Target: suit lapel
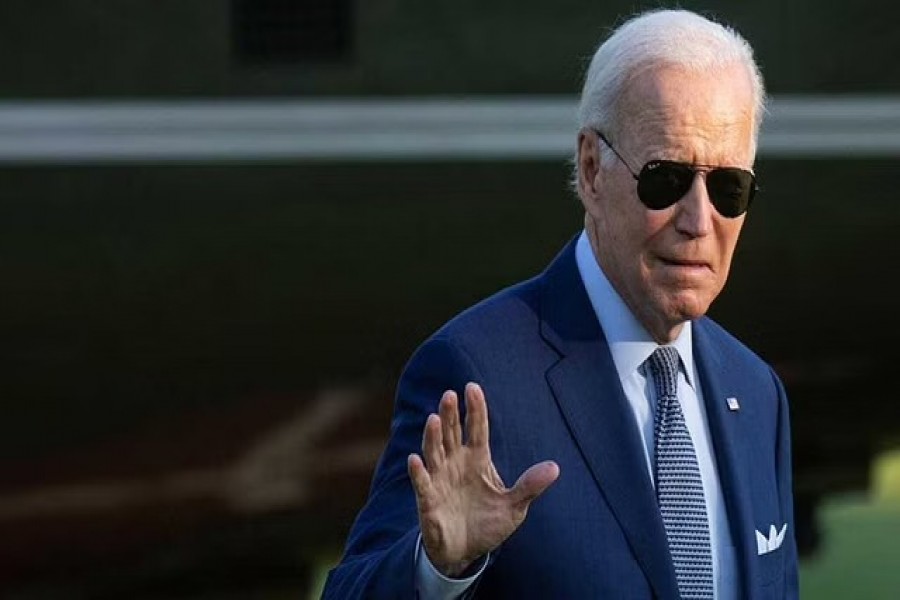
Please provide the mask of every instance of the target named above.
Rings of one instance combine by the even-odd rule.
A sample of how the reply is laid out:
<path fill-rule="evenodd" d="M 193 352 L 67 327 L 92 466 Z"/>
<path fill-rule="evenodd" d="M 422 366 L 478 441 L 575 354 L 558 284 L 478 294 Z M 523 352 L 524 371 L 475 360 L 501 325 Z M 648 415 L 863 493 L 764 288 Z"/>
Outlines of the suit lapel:
<path fill-rule="evenodd" d="M 716 458 L 718 473 L 723 492 L 732 539 L 736 547 L 736 558 L 741 576 L 742 597 L 750 599 L 757 597 L 755 587 L 750 583 L 756 580 L 756 551 L 755 538 L 747 534 L 755 530 L 750 503 L 751 494 L 741 468 L 743 456 L 747 456 L 742 447 L 742 441 L 750 435 L 742 413 L 729 411 L 725 399 L 730 396 L 739 396 L 733 373 L 728 370 L 721 357 L 721 350 L 717 348 L 703 320 L 697 320 L 694 326 L 694 355 L 703 391 L 704 403 Z"/>
<path fill-rule="evenodd" d="M 678 597 L 677 583 L 668 550 L 667 540 L 644 458 L 645 453 L 640 440 L 633 414 L 622 389 L 612 358 L 577 269 L 573 241 L 544 273 L 541 301 L 542 331 L 543 338 L 563 356 L 547 373 L 547 380 L 570 430 L 594 478 L 625 534 L 637 560 L 658 597 L 663 598 Z"/>

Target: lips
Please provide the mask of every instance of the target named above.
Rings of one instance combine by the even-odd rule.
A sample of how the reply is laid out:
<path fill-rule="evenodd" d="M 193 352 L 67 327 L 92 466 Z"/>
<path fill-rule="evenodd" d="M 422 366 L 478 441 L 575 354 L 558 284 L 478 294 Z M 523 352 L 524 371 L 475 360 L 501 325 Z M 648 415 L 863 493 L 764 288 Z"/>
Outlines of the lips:
<path fill-rule="evenodd" d="M 676 258 L 672 259 L 670 258 L 660 257 L 660 261 L 666 265 L 679 267 L 700 268 L 712 269 L 710 263 L 698 260 L 680 259 Z"/>

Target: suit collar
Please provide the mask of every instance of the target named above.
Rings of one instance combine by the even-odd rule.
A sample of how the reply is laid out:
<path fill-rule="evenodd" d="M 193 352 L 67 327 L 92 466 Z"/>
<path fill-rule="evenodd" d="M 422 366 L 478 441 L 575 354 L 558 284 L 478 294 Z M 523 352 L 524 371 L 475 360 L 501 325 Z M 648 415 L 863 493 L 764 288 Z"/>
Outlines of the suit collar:
<path fill-rule="evenodd" d="M 576 243 L 573 239 L 541 276 L 541 336 L 561 357 L 547 372 L 547 381 L 593 476 L 621 526 L 640 565 L 658 598 L 678 597 L 677 584 L 653 488 L 643 460 L 643 449 L 604 334 L 587 293 L 576 263 Z M 738 394 L 740 380 L 732 362 L 724 359 L 726 346 L 709 318 L 694 320 L 692 335 L 694 361 L 702 390 L 706 413 L 741 579 L 741 597 L 752 599 L 758 597 L 755 585 L 757 568 L 755 540 L 747 533 L 755 530 L 750 499 L 752 495 L 742 468 L 749 455 L 743 441 L 753 434 L 740 411 L 736 413 L 728 409 L 725 398 Z"/>
<path fill-rule="evenodd" d="M 548 383 L 586 463 L 626 536 L 637 560 L 658 597 L 667 598 L 678 596 L 675 574 L 668 552 L 665 533 L 644 459 L 644 452 L 607 343 L 577 268 L 573 240 L 543 274 L 541 296 L 541 335 L 560 355 L 560 359 L 546 374 Z"/>

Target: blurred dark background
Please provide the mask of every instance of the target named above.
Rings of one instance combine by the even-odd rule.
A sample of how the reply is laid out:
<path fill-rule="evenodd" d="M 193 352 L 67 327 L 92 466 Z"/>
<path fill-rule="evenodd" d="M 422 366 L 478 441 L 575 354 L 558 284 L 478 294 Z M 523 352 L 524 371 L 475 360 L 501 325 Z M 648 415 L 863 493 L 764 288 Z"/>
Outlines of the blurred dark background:
<path fill-rule="evenodd" d="M 0 8 L 0 362 L 0 596 L 15 598 L 270 598 L 314 596 L 324 571 L 338 555 L 387 434 L 395 379 L 416 344 L 457 311 L 487 294 L 539 271 L 581 226 L 580 210 L 568 186 L 567 141 L 518 154 L 515 134 L 531 103 L 548 99 L 573 108 L 583 70 L 601 36 L 643 4 L 630 2 L 422 0 L 5 0 Z M 793 406 L 798 531 L 809 597 L 827 597 L 829 572 L 865 597 L 886 597 L 900 559 L 900 468 L 890 452 L 900 446 L 900 407 L 889 380 L 900 299 L 894 285 L 900 206 L 894 184 L 900 162 L 900 43 L 883 3 L 800 2 L 681 2 L 732 24 L 753 43 L 774 101 L 756 166 L 763 190 L 747 222 L 728 286 L 712 315 L 774 365 L 786 382 Z M 447 152 L 427 150 L 467 126 L 448 121 L 417 136 L 418 150 L 405 149 L 390 135 L 372 136 L 345 152 L 315 140 L 353 140 L 351 121 L 392 129 L 406 126 L 367 104 L 412 109 L 435 98 L 472 106 L 491 101 L 503 117 L 487 137 L 506 141 L 509 152 L 472 143 Z M 191 124 L 223 107 L 234 111 L 204 130 Z M 278 148 L 249 143 L 282 133 Z M 278 132 L 280 110 L 290 113 L 290 129 Z M 227 127 L 230 154 L 215 135 Z"/>

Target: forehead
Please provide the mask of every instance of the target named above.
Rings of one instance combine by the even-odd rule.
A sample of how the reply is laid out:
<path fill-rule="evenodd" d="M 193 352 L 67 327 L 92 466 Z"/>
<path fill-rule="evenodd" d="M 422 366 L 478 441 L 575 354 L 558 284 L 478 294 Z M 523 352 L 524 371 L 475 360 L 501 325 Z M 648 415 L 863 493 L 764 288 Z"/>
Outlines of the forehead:
<path fill-rule="evenodd" d="M 633 155 L 645 162 L 654 159 L 667 159 L 702 164 L 723 164 L 749 167 L 753 164 L 754 102 L 751 81 L 743 65 L 736 64 L 713 71 L 693 71 L 678 67 L 659 67 L 643 71 L 633 78 L 623 95 L 623 110 L 624 138 L 630 146 Z"/>

